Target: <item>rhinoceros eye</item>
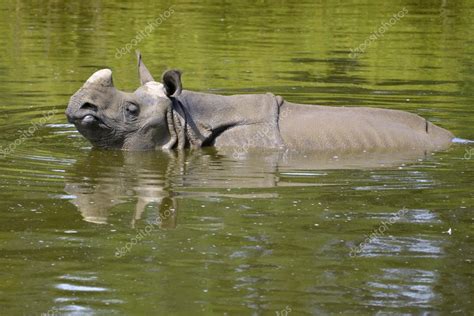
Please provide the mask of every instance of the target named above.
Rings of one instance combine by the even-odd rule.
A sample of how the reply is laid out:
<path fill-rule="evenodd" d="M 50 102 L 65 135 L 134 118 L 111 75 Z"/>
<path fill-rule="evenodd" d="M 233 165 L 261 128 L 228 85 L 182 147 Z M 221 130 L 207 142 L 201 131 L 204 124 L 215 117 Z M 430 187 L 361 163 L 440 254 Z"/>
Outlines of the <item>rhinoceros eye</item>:
<path fill-rule="evenodd" d="M 134 116 L 138 115 L 139 111 L 139 107 L 136 105 L 132 103 L 127 103 L 125 107 L 125 109 L 126 113 L 132 116 Z"/>

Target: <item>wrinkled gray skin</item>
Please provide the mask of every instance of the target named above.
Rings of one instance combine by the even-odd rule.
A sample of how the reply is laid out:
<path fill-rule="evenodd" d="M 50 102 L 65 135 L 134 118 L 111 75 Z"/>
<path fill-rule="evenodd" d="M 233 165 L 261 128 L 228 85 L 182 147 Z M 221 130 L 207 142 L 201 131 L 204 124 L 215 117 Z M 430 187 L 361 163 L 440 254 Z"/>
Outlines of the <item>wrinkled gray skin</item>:
<path fill-rule="evenodd" d="M 133 94 L 120 91 L 113 86 L 111 69 L 102 69 L 93 74 L 71 98 L 66 112 L 69 122 L 74 123 L 80 133 L 86 137 L 96 148 L 119 148 L 125 150 L 148 150 L 206 146 L 248 148 L 252 147 L 285 149 L 302 151 L 418 150 L 433 151 L 448 148 L 453 138 L 450 132 L 431 123 L 417 115 L 402 111 L 371 108 L 315 106 L 291 103 L 271 94 L 222 96 L 182 90 L 181 75 L 176 69 L 163 73 L 161 84 L 155 81 L 138 54 L 138 65 L 141 85 Z"/>

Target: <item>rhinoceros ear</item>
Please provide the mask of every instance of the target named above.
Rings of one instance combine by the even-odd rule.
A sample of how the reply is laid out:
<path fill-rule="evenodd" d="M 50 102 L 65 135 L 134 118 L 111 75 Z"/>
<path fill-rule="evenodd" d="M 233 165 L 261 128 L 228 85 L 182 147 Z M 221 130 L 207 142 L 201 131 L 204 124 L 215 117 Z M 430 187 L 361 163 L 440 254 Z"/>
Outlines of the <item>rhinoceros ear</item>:
<path fill-rule="evenodd" d="M 138 62 L 138 71 L 141 85 L 143 85 L 151 81 L 155 81 L 147 68 L 142 61 L 141 54 L 137 49 L 136 53 Z"/>
<path fill-rule="evenodd" d="M 92 86 L 97 85 L 105 87 L 113 87 L 112 72 L 110 69 L 102 69 L 97 71 L 85 82 L 84 86 Z"/>
<path fill-rule="evenodd" d="M 162 82 L 164 86 L 166 95 L 169 97 L 176 97 L 180 95 L 182 91 L 181 74 L 181 72 L 177 70 L 169 70 L 165 72 L 164 72 L 162 76 Z"/>

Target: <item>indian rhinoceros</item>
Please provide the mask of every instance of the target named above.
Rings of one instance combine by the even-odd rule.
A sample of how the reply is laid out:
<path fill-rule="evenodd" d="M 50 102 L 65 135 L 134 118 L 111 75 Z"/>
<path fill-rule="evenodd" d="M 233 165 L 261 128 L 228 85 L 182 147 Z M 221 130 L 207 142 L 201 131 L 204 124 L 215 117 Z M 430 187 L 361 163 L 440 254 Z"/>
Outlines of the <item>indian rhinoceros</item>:
<path fill-rule="evenodd" d="M 429 122 L 416 114 L 396 110 L 362 107 L 336 107 L 298 104 L 292 103 L 270 93 L 226 96 L 182 90 L 181 72 L 174 70 L 166 71 L 162 76 L 162 83 L 155 81 L 138 53 L 138 69 L 141 85 L 134 93 L 121 92 L 114 87 L 111 69 L 103 69 L 95 72 L 71 98 L 66 111 L 67 119 L 96 147 L 129 150 L 145 150 L 211 146 L 251 147 L 284 149 L 296 151 L 340 151 L 391 150 L 395 151 L 413 149 L 431 151 L 446 149 L 454 138 L 452 133 Z"/>

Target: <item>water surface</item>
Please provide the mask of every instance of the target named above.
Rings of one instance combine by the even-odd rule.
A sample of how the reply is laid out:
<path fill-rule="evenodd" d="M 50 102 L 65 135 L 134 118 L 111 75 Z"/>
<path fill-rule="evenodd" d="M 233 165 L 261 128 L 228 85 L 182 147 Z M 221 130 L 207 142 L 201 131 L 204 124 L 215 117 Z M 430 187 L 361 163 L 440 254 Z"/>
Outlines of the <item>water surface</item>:
<path fill-rule="evenodd" d="M 0 278 L 0 315 L 151 315 L 219 314 L 224 315 L 331 315 L 378 315 L 467 314 L 474 309 L 472 220 L 474 147 L 457 145 L 442 153 L 369 153 L 286 157 L 274 152 L 250 152 L 237 160 L 230 152 L 211 149 L 170 153 L 128 153 L 94 150 L 65 119 L 64 112 L 68 99 L 96 69 L 112 67 L 117 88 L 130 91 L 138 87 L 133 50 L 138 47 L 156 78 L 169 66 L 182 69 L 185 89 L 224 94 L 274 92 L 293 102 L 340 106 L 366 106 L 399 109 L 417 113 L 463 138 L 474 139 L 473 2 L 469 1 L 316 2 L 312 1 L 179 1 L 175 2 L 127 1 L 6 1 L 0 3 Z M 405 7 L 407 13 L 357 56 L 350 53 Z M 139 41 L 131 42 L 150 23 L 161 16 L 159 27 Z M 132 52 L 121 55 L 117 52 L 134 42 Z M 371 235 L 376 228 L 384 233 Z"/>

